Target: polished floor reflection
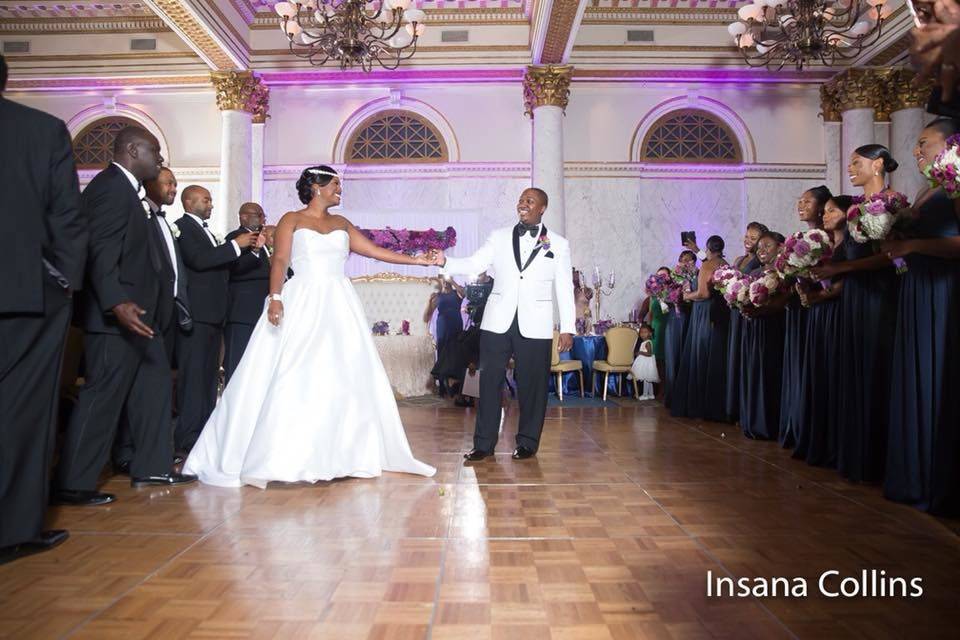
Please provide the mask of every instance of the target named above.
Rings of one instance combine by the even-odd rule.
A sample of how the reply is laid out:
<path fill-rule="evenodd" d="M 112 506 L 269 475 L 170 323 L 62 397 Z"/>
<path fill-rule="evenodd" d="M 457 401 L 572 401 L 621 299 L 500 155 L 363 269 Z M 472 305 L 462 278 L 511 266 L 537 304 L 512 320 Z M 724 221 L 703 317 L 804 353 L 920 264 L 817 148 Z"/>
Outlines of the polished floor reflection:
<path fill-rule="evenodd" d="M 409 406 L 401 409 L 415 455 L 439 469 L 434 479 L 392 474 L 378 479 L 230 490 L 198 485 L 172 490 L 131 490 L 119 476 L 106 485 L 121 498 L 105 508 L 58 508 L 54 525 L 71 530 L 71 540 L 52 552 L 0 567 L 0 638 L 209 638 L 622 640 L 637 638 L 894 638 L 955 637 L 960 595 L 960 526 L 883 500 L 877 487 L 850 485 L 833 473 L 797 462 L 775 444 L 745 440 L 734 426 L 672 420 L 659 406 L 625 403 L 619 408 L 550 409 L 539 457 L 518 463 L 510 458 L 514 435 L 509 419 L 495 459 L 464 467 L 460 454 L 470 448 L 473 415 L 450 407 Z M 855 577 L 864 569 L 884 570 L 888 576 L 922 577 L 924 593 L 921 598 L 829 598 L 818 595 L 817 576 L 831 569 Z M 716 577 L 807 577 L 809 598 L 707 598 L 707 572 Z"/>

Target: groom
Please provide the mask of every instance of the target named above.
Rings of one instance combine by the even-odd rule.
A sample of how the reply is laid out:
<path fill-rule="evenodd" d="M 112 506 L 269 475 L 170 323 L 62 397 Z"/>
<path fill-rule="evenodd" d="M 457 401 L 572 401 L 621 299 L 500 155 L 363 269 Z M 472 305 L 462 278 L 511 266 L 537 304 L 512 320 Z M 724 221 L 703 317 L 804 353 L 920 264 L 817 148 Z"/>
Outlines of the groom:
<path fill-rule="evenodd" d="M 520 222 L 515 226 L 495 230 L 475 254 L 467 258 L 446 258 L 441 252 L 436 259 L 443 275 L 473 275 L 493 268 L 495 275 L 494 287 L 488 298 L 481 326 L 480 351 L 480 397 L 474 437 L 474 448 L 463 457 L 470 461 L 478 461 L 492 455 L 497 442 L 501 416 L 500 397 L 505 378 L 505 369 L 510 357 L 514 356 L 520 408 L 519 429 L 513 458 L 518 460 L 533 457 L 538 449 L 546 409 L 553 330 L 554 289 L 559 308 L 560 324 L 559 350 L 564 351 L 571 349 L 575 324 L 574 294 L 570 277 L 571 263 L 568 240 L 548 230 L 541 221 L 548 204 L 547 194 L 539 188 L 528 188 L 521 194 L 517 207 Z"/>

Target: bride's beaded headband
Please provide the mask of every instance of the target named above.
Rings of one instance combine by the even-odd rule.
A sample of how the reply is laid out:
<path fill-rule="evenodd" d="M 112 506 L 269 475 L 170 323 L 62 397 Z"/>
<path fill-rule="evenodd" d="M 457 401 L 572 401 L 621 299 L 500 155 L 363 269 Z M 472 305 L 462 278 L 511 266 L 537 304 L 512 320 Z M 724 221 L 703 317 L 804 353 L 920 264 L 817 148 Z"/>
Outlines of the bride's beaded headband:
<path fill-rule="evenodd" d="M 324 175 L 334 177 L 341 177 L 337 173 L 320 169 L 310 168 L 312 169 L 307 169 L 307 172 L 314 175 Z"/>

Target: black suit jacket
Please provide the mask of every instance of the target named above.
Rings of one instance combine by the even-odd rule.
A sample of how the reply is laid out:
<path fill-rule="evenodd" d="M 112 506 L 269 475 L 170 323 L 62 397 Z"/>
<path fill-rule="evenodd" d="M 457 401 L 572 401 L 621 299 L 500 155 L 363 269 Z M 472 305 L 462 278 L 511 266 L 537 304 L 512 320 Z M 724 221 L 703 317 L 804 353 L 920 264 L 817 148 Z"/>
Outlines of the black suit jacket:
<path fill-rule="evenodd" d="M 231 266 L 229 285 L 229 298 L 227 322 L 255 324 L 263 311 L 264 301 L 269 292 L 270 261 L 265 248 L 261 248 L 259 256 L 255 255 L 250 248 L 242 250 L 241 255 Z M 247 231 L 247 229 L 241 227 L 227 234 L 228 241 Z"/>
<path fill-rule="evenodd" d="M 238 258 L 232 243 L 226 242 L 219 246 L 213 246 L 205 230 L 191 217 L 185 215 L 176 221 L 180 232 L 178 242 L 188 275 L 187 294 L 194 320 L 208 324 L 223 325 L 227 314 L 230 267 Z"/>
<path fill-rule="evenodd" d="M 82 327 L 89 332 L 118 334 L 121 330 L 112 313 L 112 307 L 125 302 L 134 302 L 147 312 L 140 319 L 149 326 L 154 326 L 162 284 L 162 272 L 161 259 L 152 236 L 154 232 L 152 219 L 148 219 L 139 195 L 126 176 L 117 166 L 111 164 L 94 178 L 83 192 L 81 199 L 82 210 L 90 222 L 90 244 L 86 287 L 80 302 Z"/>
<path fill-rule="evenodd" d="M 82 288 L 88 242 L 88 224 L 80 208 L 80 194 L 70 138 L 65 125 L 61 120 L 40 111 L 0 98 L 0 226 L 13 232 L 13 236 L 0 253 L 0 272 L 4 278 L 4 290 L 0 298 L 0 313 L 41 313 L 44 308 L 43 278 L 49 276 L 44 259 L 59 271 L 73 290 Z"/>
<path fill-rule="evenodd" d="M 179 299 L 185 310 L 189 308 L 187 293 L 188 276 L 178 243 L 175 238 L 173 244 L 177 270 L 175 270 L 161 225 L 167 225 L 163 217 L 155 215 L 151 220 L 152 224 L 152 230 L 151 239 L 156 243 L 157 251 L 160 256 L 162 286 L 157 316 L 161 329 L 165 331 L 169 326 L 171 322 L 175 322 L 177 317 L 174 299 Z M 176 292 L 173 290 L 176 281 Z"/>

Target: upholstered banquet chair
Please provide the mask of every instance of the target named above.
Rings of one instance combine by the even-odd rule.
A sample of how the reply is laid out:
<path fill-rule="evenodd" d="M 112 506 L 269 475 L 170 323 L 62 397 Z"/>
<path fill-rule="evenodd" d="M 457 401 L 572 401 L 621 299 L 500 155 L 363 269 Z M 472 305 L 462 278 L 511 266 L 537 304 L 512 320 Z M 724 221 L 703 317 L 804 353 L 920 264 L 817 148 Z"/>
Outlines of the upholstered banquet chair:
<path fill-rule="evenodd" d="M 596 373 L 599 371 L 604 373 L 603 393 L 603 400 L 606 401 L 608 380 L 611 373 L 620 374 L 619 387 L 619 392 L 622 397 L 623 375 L 630 372 L 634 357 L 634 351 L 638 338 L 638 330 L 624 326 L 615 326 L 606 331 L 605 338 L 607 349 L 607 359 L 593 361 L 593 368 L 592 385 L 595 390 Z M 636 379 L 633 382 L 635 398 L 639 396 Z"/>
<path fill-rule="evenodd" d="M 582 362 L 578 360 L 561 360 L 559 352 L 559 332 L 555 330 L 553 336 L 551 363 L 550 369 L 551 373 L 556 375 L 556 389 L 559 400 L 563 402 L 563 386 L 562 382 L 563 374 L 569 372 L 577 371 L 579 376 L 580 386 L 580 396 L 584 398 L 584 383 L 582 366 Z"/>

